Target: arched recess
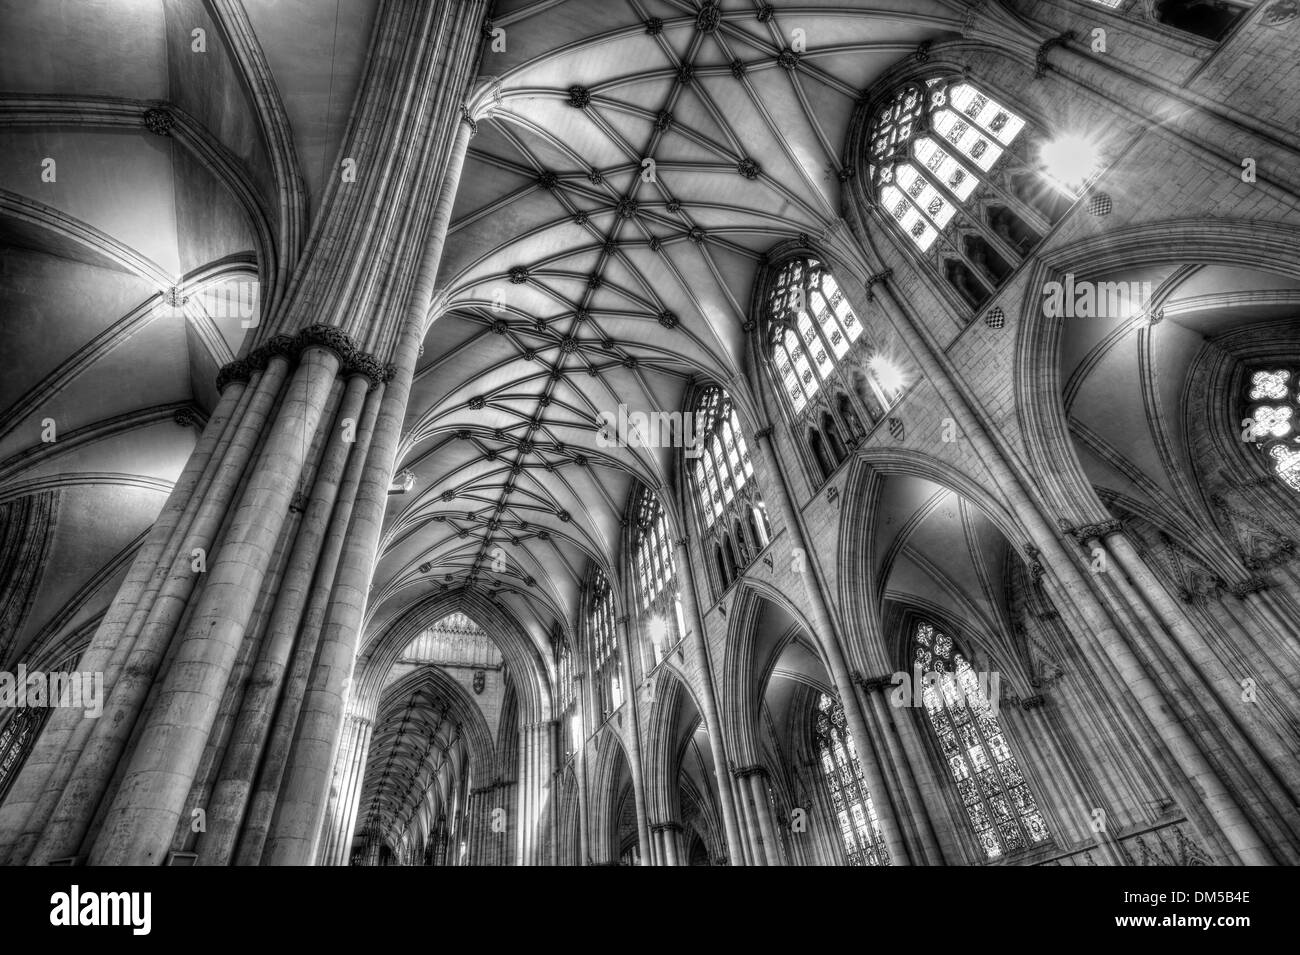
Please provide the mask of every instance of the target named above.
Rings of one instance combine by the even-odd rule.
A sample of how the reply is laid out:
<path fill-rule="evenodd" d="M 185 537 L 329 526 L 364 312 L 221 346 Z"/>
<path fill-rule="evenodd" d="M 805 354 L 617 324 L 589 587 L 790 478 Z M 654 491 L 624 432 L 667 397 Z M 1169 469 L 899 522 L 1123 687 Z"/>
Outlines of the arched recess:
<path fill-rule="evenodd" d="M 377 692 L 403 649 L 424 629 L 452 613 L 462 612 L 480 625 L 501 651 L 512 686 L 519 695 L 520 719 L 525 723 L 537 723 L 554 718 L 552 699 L 553 675 L 549 650 L 544 656 L 511 615 L 473 589 L 439 591 L 419 600 L 383 631 L 368 633 L 359 652 L 354 676 L 356 712 L 362 714 L 373 708 Z"/>
<path fill-rule="evenodd" d="M 380 838 L 387 844 L 405 845 L 408 857 L 423 861 L 437 820 L 452 818 L 464 811 L 463 792 L 489 785 L 499 774 L 498 758 L 484 714 L 455 679 L 435 666 L 426 664 L 388 684 L 381 692 L 361 794 L 356 826 L 362 843 Z"/>
<path fill-rule="evenodd" d="M 1294 241 L 1294 229 L 1276 223 L 1217 219 L 1185 219 L 1122 228 L 1066 244 L 1040 257 L 1026 287 L 1045 290 L 1052 281 L 1064 283 L 1067 273 L 1074 273 L 1076 280 L 1100 280 L 1120 273 L 1131 275 L 1145 271 L 1162 276 L 1188 265 L 1246 270 L 1276 276 L 1282 285 L 1300 282 L 1300 257 Z M 1045 314 L 1043 297 L 1026 296 L 1015 344 L 1014 386 L 1020 433 L 1026 436 L 1026 455 L 1035 479 L 1030 483 L 1048 506 L 1074 526 L 1106 515 L 1074 441 L 1063 398 L 1067 382 L 1062 367 L 1067 332 L 1082 319 L 1058 319 Z M 1160 326 L 1137 328 L 1136 315 L 1123 316 L 1133 334 L 1160 333 Z M 1075 271 L 1078 263 L 1086 263 L 1086 270 Z M 1134 281 L 1152 281 L 1149 274 Z"/>
<path fill-rule="evenodd" d="M 666 823 L 682 826 L 677 848 L 679 856 L 685 853 L 693 835 L 702 840 L 708 859 L 720 859 L 726 856 L 726 842 L 717 790 L 714 749 L 694 692 L 686 678 L 674 665 L 661 664 L 654 676 L 652 701 L 645 719 L 646 745 L 642 748 L 647 810 L 652 825 Z"/>
<path fill-rule="evenodd" d="M 632 799 L 632 778 L 629 761 L 622 739 L 610 726 L 604 726 L 596 735 L 592 752 L 590 794 L 588 805 L 589 821 L 589 864 L 604 865 L 618 865 L 621 854 L 621 823 L 625 803 Z M 639 847 L 639 852 L 644 853 L 644 847 Z"/>
<path fill-rule="evenodd" d="M 972 520 L 977 522 L 990 549 L 1000 541 L 1005 548 L 983 558 L 989 569 L 971 578 L 986 595 L 984 617 L 993 624 L 1001 620 L 996 597 L 1002 585 L 994 579 L 1007 561 L 1027 559 L 1024 533 L 1013 516 L 984 484 L 949 462 L 909 449 L 874 448 L 861 452 L 851 468 L 842 495 L 838 558 L 841 605 L 846 619 L 862 637 L 845 649 L 852 667 L 867 675 L 886 674 L 898 669 L 897 637 L 885 625 L 889 553 L 896 552 L 903 538 L 881 539 L 886 517 L 897 531 L 915 532 L 944 500 L 960 503 Z M 1003 643 L 1000 654 L 1011 667 L 1019 657 Z M 991 635 L 999 629 L 991 624 L 980 629 Z M 899 514 L 909 515 L 906 520 L 897 520 Z"/>

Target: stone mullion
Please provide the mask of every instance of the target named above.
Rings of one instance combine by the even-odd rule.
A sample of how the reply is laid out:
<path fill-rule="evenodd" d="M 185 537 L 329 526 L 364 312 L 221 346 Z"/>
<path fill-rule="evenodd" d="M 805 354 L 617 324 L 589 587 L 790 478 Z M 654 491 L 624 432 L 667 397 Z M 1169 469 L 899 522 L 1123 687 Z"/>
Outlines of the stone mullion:
<path fill-rule="evenodd" d="M 200 500 L 204 497 L 253 391 L 238 383 L 226 389 L 167 500 L 136 555 L 121 587 L 78 663 L 81 672 L 103 672 L 106 691 L 110 694 L 137 632 L 130 628 L 142 606 L 150 606 L 161 581 L 156 568 L 170 563 L 188 531 Z M 64 789 L 82 749 L 97 721 L 86 720 L 75 707 L 56 707 L 51 714 L 0 809 L 0 864 L 18 864 L 25 860 Z"/>
<path fill-rule="evenodd" d="M 908 865 L 911 859 L 901 835 L 901 827 L 867 729 L 866 723 L 845 662 L 839 630 L 834 624 L 823 593 L 816 560 L 809 548 L 773 448 L 770 429 L 756 436 L 792 548 L 803 549 L 807 555 L 808 568 L 802 576 L 812 622 L 817 631 L 813 636 L 824 650 L 831 676 L 844 709 L 868 786 L 876 795 L 873 801 L 892 865 Z"/>

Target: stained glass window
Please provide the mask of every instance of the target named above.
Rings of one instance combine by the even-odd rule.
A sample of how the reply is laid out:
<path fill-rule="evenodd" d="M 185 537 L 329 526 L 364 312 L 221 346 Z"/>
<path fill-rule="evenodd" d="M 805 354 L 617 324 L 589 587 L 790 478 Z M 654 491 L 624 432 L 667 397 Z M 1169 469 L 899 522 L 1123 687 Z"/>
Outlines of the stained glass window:
<path fill-rule="evenodd" d="M 712 526 L 753 475 L 753 466 L 737 415 L 730 398 L 721 388 L 714 386 L 706 389 L 697 404 L 695 415 L 696 434 L 701 436 L 702 448 L 693 466 L 696 498 L 701 516 L 706 526 Z"/>
<path fill-rule="evenodd" d="M 674 548 L 669 536 L 666 518 L 659 497 L 642 487 L 636 506 L 633 533 L 633 578 L 638 597 L 638 606 L 653 662 L 657 665 L 682 636 L 685 629 L 675 567 Z"/>
<path fill-rule="evenodd" d="M 43 725 L 50 710 L 46 707 L 20 707 L 15 709 L 0 733 L 0 801 L 4 797 L 17 776 Z"/>
<path fill-rule="evenodd" d="M 910 83 L 901 88 L 875 118 L 871 134 L 868 169 L 882 207 L 922 251 L 928 250 L 993 166 L 1026 125 L 1023 119 L 967 82 L 934 77 L 922 83 Z"/>
<path fill-rule="evenodd" d="M 922 694 L 925 711 L 960 795 L 976 838 L 990 860 L 1050 839 L 1047 826 L 1005 737 L 996 713 L 971 666 L 954 647 L 951 638 L 928 623 L 919 623 L 914 636 L 914 661 L 926 678 Z"/>
<path fill-rule="evenodd" d="M 1269 368 L 1256 370 L 1247 376 L 1245 400 L 1246 415 L 1241 422 L 1242 440 L 1253 443 L 1268 456 L 1273 471 L 1281 481 L 1293 490 L 1300 492 L 1300 393 L 1300 374 L 1294 368 Z"/>
<path fill-rule="evenodd" d="M 815 746 L 819 763 L 827 788 L 849 865 L 889 865 L 889 857 L 870 795 L 862 774 L 853 740 L 848 728 L 843 706 L 828 694 L 820 694 L 814 724 Z"/>
<path fill-rule="evenodd" d="M 771 354 L 783 391 L 798 413 L 804 407 L 862 334 L 862 325 L 831 273 L 816 259 L 800 258 L 786 264 L 776 278 L 768 299 Z"/>
<path fill-rule="evenodd" d="M 620 658 L 616 633 L 615 610 L 612 590 L 603 572 L 597 571 L 592 584 L 591 606 L 588 620 L 592 649 L 592 670 L 598 690 L 603 714 L 608 716 L 622 704 Z"/>

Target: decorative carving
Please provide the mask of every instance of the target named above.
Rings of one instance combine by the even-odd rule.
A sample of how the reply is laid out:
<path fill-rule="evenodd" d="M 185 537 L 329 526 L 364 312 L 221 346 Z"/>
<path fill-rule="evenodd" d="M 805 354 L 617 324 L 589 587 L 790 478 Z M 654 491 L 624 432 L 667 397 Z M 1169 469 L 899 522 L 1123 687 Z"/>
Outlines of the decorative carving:
<path fill-rule="evenodd" d="M 571 107 L 578 109 L 584 109 L 590 105 L 591 99 L 590 91 L 585 87 L 578 85 L 570 86 L 568 93 L 569 95 L 568 102 Z"/>
<path fill-rule="evenodd" d="M 867 278 L 865 285 L 866 296 L 868 301 L 874 301 L 874 286 L 878 284 L 883 283 L 891 279 L 893 275 L 892 269 L 885 269 L 878 273 L 872 275 Z"/>
<path fill-rule="evenodd" d="M 1265 9 L 1262 19 L 1265 24 L 1274 27 L 1280 27 L 1297 19 L 1300 15 L 1300 5 L 1294 0 L 1279 0 Z"/>
<path fill-rule="evenodd" d="M 216 388 L 220 394 L 229 383 L 235 381 L 246 382 L 250 379 L 252 368 L 245 359 L 237 359 L 227 364 L 220 369 L 216 377 Z"/>
<path fill-rule="evenodd" d="M 346 361 L 358 350 L 352 338 L 335 326 L 323 324 L 314 324 L 304 329 L 298 334 L 302 347 L 312 345 L 326 348 L 334 352 L 341 360 Z M 287 357 L 293 348 L 292 340 L 278 345 L 284 349 L 276 352 L 272 347 L 272 343 L 279 338 L 288 338 L 288 336 L 276 336 L 263 347 L 268 347 L 268 354 L 279 354 Z"/>
<path fill-rule="evenodd" d="M 844 166 L 837 171 L 837 178 L 842 183 L 846 183 L 854 178 L 855 173 L 852 167 Z"/>
<path fill-rule="evenodd" d="M 1025 552 L 1027 559 L 1027 568 L 1032 583 L 1037 584 L 1045 574 L 1045 569 L 1041 561 L 1041 553 L 1039 549 L 1032 544 L 1025 545 Z"/>
<path fill-rule="evenodd" d="M 509 271 L 509 281 L 513 284 L 523 284 L 527 282 L 529 278 L 529 270 L 521 266 L 514 266 Z"/>
<path fill-rule="evenodd" d="M 387 367 L 376 358 L 371 355 L 360 353 L 353 353 L 345 362 L 340 373 L 345 377 L 361 376 L 369 381 L 368 391 L 373 391 L 381 382 L 386 381 Z"/>
<path fill-rule="evenodd" d="M 759 9 L 757 13 L 757 18 L 759 22 L 764 23 L 768 22 L 774 17 L 774 6 L 770 3 L 764 3 Z"/>
<path fill-rule="evenodd" d="M 1051 37 L 1039 46 L 1036 53 L 1034 79 L 1042 79 L 1051 68 L 1047 55 L 1055 47 L 1063 47 L 1076 38 L 1075 31 L 1067 31 L 1055 37 Z"/>
<path fill-rule="evenodd" d="M 756 180 L 760 174 L 760 168 L 758 163 L 750 158 L 746 157 L 741 159 L 737 165 L 737 171 L 745 178 L 749 180 Z"/>
<path fill-rule="evenodd" d="M 672 329 L 678 327 L 679 323 L 678 316 L 670 310 L 665 310 L 660 312 L 657 319 L 659 324 L 666 329 Z"/>
<path fill-rule="evenodd" d="M 657 17 L 649 17 L 644 22 L 646 33 L 651 36 L 657 36 L 661 34 L 663 29 L 663 22 L 661 18 Z"/>
<path fill-rule="evenodd" d="M 477 135 L 478 129 L 478 125 L 466 104 L 461 104 L 460 109 L 460 118 L 462 123 L 466 124 L 469 128 L 471 138 Z"/>
<path fill-rule="evenodd" d="M 158 136 L 170 137 L 175 121 L 173 116 L 167 109 L 160 107 L 153 107 L 144 112 L 143 119 L 144 124 L 148 131 Z"/>
<path fill-rule="evenodd" d="M 889 432 L 894 439 L 900 441 L 904 439 L 905 435 L 905 427 L 903 421 L 897 417 L 890 417 L 888 420 L 888 428 Z"/>
<path fill-rule="evenodd" d="M 468 401 L 468 407 L 472 410 L 480 410 L 484 408 L 486 404 L 486 399 L 481 396 L 473 396 Z"/>
<path fill-rule="evenodd" d="M 678 82 L 683 85 L 689 85 L 692 81 L 694 77 L 694 69 L 692 65 L 688 63 L 682 63 L 677 69 L 676 73 Z"/>
<path fill-rule="evenodd" d="M 776 57 L 777 64 L 788 71 L 792 71 L 796 69 L 800 58 L 791 48 L 785 46 Z"/>
<path fill-rule="evenodd" d="M 556 188 L 558 184 L 558 175 L 552 171 L 542 171 L 537 178 L 537 182 L 543 189 L 552 190 Z"/>
<path fill-rule="evenodd" d="M 693 226 L 686 232 L 686 236 L 692 241 L 698 244 L 704 243 L 706 236 L 705 230 L 697 226 Z"/>
<path fill-rule="evenodd" d="M 1123 531 L 1123 524 L 1119 519 L 1100 522 L 1083 525 L 1068 531 L 1081 545 L 1093 540 L 1102 540 L 1107 536 L 1113 533 L 1117 533 Z"/>
<path fill-rule="evenodd" d="M 1258 577 L 1250 577 L 1243 581 L 1233 583 L 1228 585 L 1227 589 L 1236 597 L 1243 600 L 1252 593 L 1257 593 L 1269 589 L 1270 585 L 1266 580 Z"/>
<path fill-rule="evenodd" d="M 475 669 L 473 676 L 473 690 L 476 695 L 480 695 L 484 692 L 486 684 L 486 671 L 482 669 Z"/>
<path fill-rule="evenodd" d="M 697 30 L 706 34 L 714 32 L 719 26 L 721 18 L 721 11 L 717 2 L 713 0 L 708 0 L 701 8 L 697 16 L 696 24 Z"/>
<path fill-rule="evenodd" d="M 930 59 L 930 50 L 932 45 L 931 41 L 927 40 L 920 43 L 913 55 L 914 61 L 918 63 L 927 63 Z"/>
<path fill-rule="evenodd" d="M 597 273 L 593 273 L 587 277 L 587 284 L 590 289 L 597 289 L 601 287 L 603 283 L 603 277 Z"/>
<path fill-rule="evenodd" d="M 1047 701 L 1045 697 L 1041 695 L 1033 695 L 1022 700 L 1021 705 L 1022 709 L 1027 711 L 1045 706 Z"/>
<path fill-rule="evenodd" d="M 729 64 L 730 71 L 734 78 L 739 79 L 745 74 L 747 68 L 744 62 L 738 59 L 733 59 Z"/>
<path fill-rule="evenodd" d="M 174 422 L 181 427 L 192 427 L 199 424 L 199 418 L 192 406 L 186 406 L 175 410 L 173 417 Z"/>
<path fill-rule="evenodd" d="M 302 513 L 305 509 L 308 503 L 308 495 L 301 487 L 296 489 L 291 499 L 289 506 L 289 510 L 294 513 Z"/>
<path fill-rule="evenodd" d="M 639 207 L 638 202 L 629 196 L 624 196 L 619 199 L 615 206 L 615 210 L 618 216 L 623 219 L 630 219 L 637 215 Z"/>

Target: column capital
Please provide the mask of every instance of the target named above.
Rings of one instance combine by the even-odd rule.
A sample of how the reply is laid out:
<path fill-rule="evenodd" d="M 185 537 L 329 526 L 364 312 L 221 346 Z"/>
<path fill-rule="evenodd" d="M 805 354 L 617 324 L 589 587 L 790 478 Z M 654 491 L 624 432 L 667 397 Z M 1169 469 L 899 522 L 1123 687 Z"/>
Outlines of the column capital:
<path fill-rule="evenodd" d="M 888 268 L 871 275 L 866 279 L 865 284 L 866 297 L 868 301 L 874 301 L 874 286 L 878 284 L 882 284 L 893 278 L 893 270 Z"/>
<path fill-rule="evenodd" d="M 1038 694 L 1022 699 L 1020 704 L 1022 709 L 1027 711 L 1045 706 L 1047 702 L 1046 697 L 1040 694 Z"/>
<path fill-rule="evenodd" d="M 766 777 L 768 774 L 766 768 L 757 764 L 751 764 L 733 769 L 733 774 L 736 778 L 741 779 L 756 775 Z"/>
<path fill-rule="evenodd" d="M 1117 519 L 1113 519 L 1080 525 L 1072 528 L 1062 519 L 1059 523 L 1064 532 L 1074 537 L 1078 543 L 1085 544 L 1092 540 L 1101 540 L 1113 533 L 1119 533 L 1123 531 L 1123 522 Z"/>
<path fill-rule="evenodd" d="M 855 672 L 853 675 L 853 681 L 865 691 L 869 693 L 877 690 L 882 691 L 886 690 L 894 685 L 893 673 L 869 678 L 865 677 L 860 673 Z"/>
<path fill-rule="evenodd" d="M 467 105 L 462 103 L 460 107 L 460 113 L 461 121 L 469 127 L 471 139 L 477 134 L 478 128 L 477 122 L 472 115 Z"/>
<path fill-rule="evenodd" d="M 1249 577 L 1244 580 L 1227 584 L 1228 591 L 1238 598 L 1243 600 L 1251 594 L 1268 590 L 1271 585 L 1261 577 Z"/>
<path fill-rule="evenodd" d="M 762 428 L 757 429 L 754 434 L 756 440 L 765 440 L 770 439 L 773 431 L 773 427 L 769 425 Z"/>

